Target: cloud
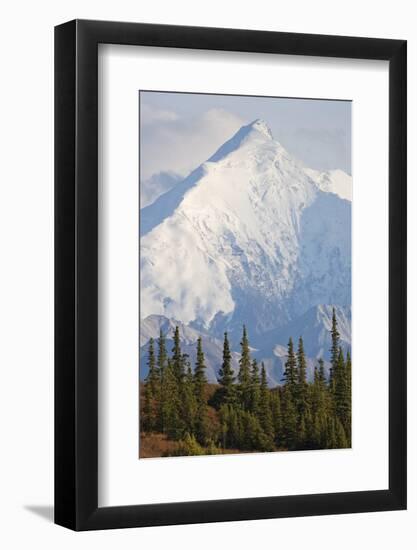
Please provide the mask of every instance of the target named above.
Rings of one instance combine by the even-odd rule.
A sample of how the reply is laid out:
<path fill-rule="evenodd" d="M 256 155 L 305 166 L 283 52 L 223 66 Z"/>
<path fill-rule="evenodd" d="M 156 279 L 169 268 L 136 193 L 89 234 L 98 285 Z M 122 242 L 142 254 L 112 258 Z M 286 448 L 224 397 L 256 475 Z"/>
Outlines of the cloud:
<path fill-rule="evenodd" d="M 351 172 L 351 150 L 349 138 L 344 128 L 307 128 L 301 127 L 296 129 L 292 132 L 288 132 L 287 139 L 287 147 L 290 153 L 303 160 L 304 164 L 309 167 L 321 170 L 327 170 L 340 168 L 350 174 Z"/>
<path fill-rule="evenodd" d="M 210 109 L 196 116 L 180 117 L 175 111 L 161 110 L 142 103 L 141 108 L 141 154 L 140 165 L 142 178 L 148 178 L 158 172 L 171 171 L 185 176 L 200 164 L 206 160 L 246 122 L 241 118 L 223 109 Z"/>
<path fill-rule="evenodd" d="M 140 112 L 141 118 L 141 125 L 147 125 L 155 123 L 162 122 L 174 121 L 178 119 L 178 116 L 175 112 L 156 108 L 145 103 L 142 103 Z"/>

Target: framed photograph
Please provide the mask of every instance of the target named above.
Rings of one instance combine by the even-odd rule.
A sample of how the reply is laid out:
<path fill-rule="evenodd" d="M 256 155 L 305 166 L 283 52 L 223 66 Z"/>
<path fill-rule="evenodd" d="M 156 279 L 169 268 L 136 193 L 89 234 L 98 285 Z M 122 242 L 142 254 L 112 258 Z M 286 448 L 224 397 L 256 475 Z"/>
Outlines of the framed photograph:
<path fill-rule="evenodd" d="M 86 530 L 406 509 L 406 41 L 394 40 L 76 20 L 55 28 L 55 523 L 76 530 Z"/>

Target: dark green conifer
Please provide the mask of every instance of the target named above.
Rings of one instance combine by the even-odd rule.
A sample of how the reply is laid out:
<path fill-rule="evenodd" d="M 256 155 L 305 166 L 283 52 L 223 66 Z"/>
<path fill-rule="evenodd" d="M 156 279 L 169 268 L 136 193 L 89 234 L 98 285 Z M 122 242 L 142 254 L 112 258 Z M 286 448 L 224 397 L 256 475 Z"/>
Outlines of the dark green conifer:
<path fill-rule="evenodd" d="M 270 399 L 272 415 L 272 419 L 274 430 L 274 438 L 277 446 L 281 446 L 282 428 L 283 428 L 282 423 L 281 397 L 281 392 L 279 388 L 273 389 L 270 394 Z"/>
<path fill-rule="evenodd" d="M 351 399 L 351 385 L 352 371 L 351 356 L 349 351 L 347 351 L 346 360 L 346 374 L 347 390 L 349 397 L 349 402 Z"/>
<path fill-rule="evenodd" d="M 286 388 L 289 390 L 294 398 L 296 393 L 297 377 L 297 363 L 296 356 L 294 352 L 293 341 L 290 336 L 288 344 L 288 351 L 287 360 L 285 364 L 285 368 L 283 378 Z"/>
<path fill-rule="evenodd" d="M 260 397 L 260 385 L 259 370 L 257 360 L 253 358 L 252 365 L 250 382 L 251 386 L 250 411 L 256 415 L 258 411 L 259 407 Z"/>
<path fill-rule="evenodd" d="M 242 339 L 240 343 L 241 349 L 241 356 L 239 362 L 239 366 L 240 366 L 238 375 L 239 387 L 239 395 L 242 406 L 246 410 L 250 410 L 251 398 L 251 377 L 250 379 L 251 364 L 250 351 L 246 328 L 244 325 Z"/>
<path fill-rule="evenodd" d="M 181 407 L 180 390 L 172 361 L 168 359 L 163 378 L 161 396 L 161 419 L 162 431 L 167 434 L 169 438 L 176 440 L 181 439 L 184 433 L 184 423 L 181 417 Z"/>
<path fill-rule="evenodd" d="M 346 366 L 344 360 L 343 352 L 340 347 L 337 361 L 333 376 L 333 381 L 334 411 L 337 418 L 341 423 L 346 433 L 348 433 L 350 426 L 350 398 L 346 373 Z"/>
<path fill-rule="evenodd" d="M 299 421 L 298 424 L 297 436 L 296 447 L 298 449 L 305 449 L 306 447 L 307 435 L 307 430 L 305 416 L 301 416 Z"/>
<path fill-rule="evenodd" d="M 297 440 L 297 411 L 292 392 L 289 385 L 285 385 L 283 389 L 281 405 L 282 415 L 282 431 L 281 442 L 288 450 L 292 450 L 296 448 Z"/>
<path fill-rule="evenodd" d="M 311 435 L 311 448 L 315 449 L 319 449 L 323 447 L 323 417 L 321 417 L 319 413 L 314 413 L 313 419 L 313 423 Z"/>
<path fill-rule="evenodd" d="M 221 405 L 219 412 L 220 420 L 222 431 L 221 443 L 223 448 L 241 448 L 244 437 L 244 433 L 240 415 L 239 414 L 239 410 L 231 404 L 225 403 Z"/>
<path fill-rule="evenodd" d="M 336 429 L 335 427 L 336 423 L 335 418 L 331 417 L 328 417 L 326 424 L 325 431 L 326 435 L 325 436 L 325 443 L 324 448 L 329 449 L 333 449 L 337 448 Z"/>
<path fill-rule="evenodd" d="M 194 381 L 195 393 L 197 401 L 201 403 L 205 401 L 204 390 L 207 381 L 205 373 L 206 369 L 204 353 L 202 347 L 202 340 L 201 335 L 197 341 L 197 347 L 196 360 L 194 372 Z"/>
<path fill-rule="evenodd" d="M 313 422 L 314 420 L 314 416 L 317 415 L 321 417 L 327 413 L 328 409 L 328 399 L 326 383 L 324 371 L 324 361 L 320 357 L 319 361 L 319 368 L 315 367 L 314 374 L 314 379 L 313 384 L 311 390 L 311 413 L 313 416 Z"/>
<path fill-rule="evenodd" d="M 336 448 L 347 448 L 349 447 L 348 442 L 344 428 L 342 424 L 338 418 L 336 418 L 335 421 L 335 442 Z"/>
<path fill-rule="evenodd" d="M 259 418 L 247 411 L 239 410 L 238 414 L 240 417 L 240 422 L 242 426 L 242 440 L 240 444 L 241 448 L 245 450 L 257 450 L 263 452 L 274 450 L 273 438 L 268 434 L 263 429 Z"/>
<path fill-rule="evenodd" d="M 185 374 L 185 370 L 184 357 L 181 351 L 179 328 L 177 325 L 174 332 L 174 345 L 172 349 L 172 357 L 171 359 L 172 363 L 173 371 L 177 380 L 178 384 L 181 384 Z"/>
<path fill-rule="evenodd" d="M 148 348 L 148 355 L 147 360 L 148 370 L 148 374 L 145 382 L 144 397 L 143 419 L 142 426 L 145 431 L 153 431 L 157 425 L 157 406 L 160 390 L 158 373 L 155 359 L 153 338 L 150 338 Z"/>
<path fill-rule="evenodd" d="M 266 373 L 264 363 L 262 363 L 261 374 L 260 395 L 260 399 L 258 416 L 261 427 L 268 439 L 272 442 L 274 438 L 274 431 L 272 419 L 272 415 L 270 403 L 270 392 L 268 388 L 267 381 Z"/>
<path fill-rule="evenodd" d="M 202 344 L 202 340 L 200 336 L 197 341 L 197 348 L 196 361 L 194 373 L 194 388 L 196 403 L 195 431 L 198 442 L 202 443 L 205 441 L 207 434 L 207 407 L 205 395 L 205 390 L 207 382 L 205 373 L 206 369 L 205 360 Z"/>
<path fill-rule="evenodd" d="M 190 434 L 194 434 L 195 432 L 197 412 L 197 402 L 195 394 L 194 381 L 193 373 L 192 372 L 191 367 L 188 363 L 186 372 L 183 378 L 181 392 L 181 417 L 184 424 L 184 430 Z"/>
<path fill-rule="evenodd" d="M 159 376 L 154 350 L 154 341 L 152 336 L 149 341 L 148 350 L 148 357 L 147 361 L 148 369 L 147 383 L 150 385 L 150 389 L 152 398 L 156 398 L 159 391 Z"/>
<path fill-rule="evenodd" d="M 332 313 L 331 341 L 332 343 L 330 350 L 331 354 L 331 364 L 329 376 L 329 385 L 332 391 L 334 388 L 333 380 L 334 378 L 334 371 L 337 367 L 337 363 L 338 359 L 340 343 L 340 335 L 338 329 L 337 320 L 335 310 L 333 306 Z"/>
<path fill-rule="evenodd" d="M 156 430 L 163 432 L 162 407 L 163 403 L 162 398 L 162 390 L 164 374 L 167 364 L 167 355 L 165 335 L 160 327 L 159 336 L 157 346 L 158 344 L 157 363 L 157 369 L 159 385 L 158 396 L 157 409 L 157 413 Z"/>
<path fill-rule="evenodd" d="M 165 336 L 161 328 L 158 340 L 158 350 L 157 365 L 160 379 L 162 380 L 164 370 L 166 366 L 167 362 L 167 356 Z"/>
<path fill-rule="evenodd" d="M 326 383 L 326 379 L 324 367 L 324 361 L 321 357 L 318 361 L 319 362 L 318 377 L 321 387 L 324 387 Z"/>
<path fill-rule="evenodd" d="M 298 412 L 299 418 L 305 418 L 307 414 L 308 404 L 308 389 L 306 376 L 307 366 L 304 349 L 303 340 L 300 336 L 297 354 L 297 370 L 296 393 L 296 401 Z"/>
<path fill-rule="evenodd" d="M 153 430 L 153 423 L 154 425 L 153 416 L 153 400 L 150 383 L 145 382 L 144 391 L 144 405 L 142 411 L 142 415 L 140 425 L 141 423 L 141 431 L 150 432 Z"/>
<path fill-rule="evenodd" d="M 219 377 L 218 381 L 222 388 L 221 394 L 221 398 L 222 402 L 226 404 L 230 404 L 235 403 L 236 399 L 235 389 L 234 384 L 234 376 L 231 361 L 232 358 L 230 350 L 227 332 L 224 333 L 223 356 L 223 360 L 222 365 L 219 371 Z"/>
<path fill-rule="evenodd" d="M 283 377 L 284 385 L 282 396 L 282 424 L 283 428 L 282 441 L 289 450 L 296 448 L 297 436 L 297 426 L 298 420 L 296 399 L 297 377 L 297 360 L 294 350 L 292 337 L 289 337 L 287 360 L 285 364 L 285 368 Z"/>
<path fill-rule="evenodd" d="M 346 376 L 347 390 L 348 412 L 347 416 L 348 418 L 348 424 L 346 428 L 347 443 L 349 447 L 351 444 L 351 411 L 352 389 L 352 371 L 351 356 L 348 350 L 346 360 Z"/>

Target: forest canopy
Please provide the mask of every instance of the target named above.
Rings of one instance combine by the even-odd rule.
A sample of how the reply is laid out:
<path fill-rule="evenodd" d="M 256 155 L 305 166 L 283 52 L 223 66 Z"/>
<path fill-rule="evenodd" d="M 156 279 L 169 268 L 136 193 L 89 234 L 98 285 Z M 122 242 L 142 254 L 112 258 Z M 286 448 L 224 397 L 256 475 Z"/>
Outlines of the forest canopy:
<path fill-rule="evenodd" d="M 196 359 L 193 369 L 187 354 L 182 353 L 179 328 L 175 328 L 171 353 L 167 351 L 166 338 L 161 329 L 158 340 L 150 338 L 147 351 L 148 376 L 141 388 L 140 411 L 140 456 L 178 456 L 212 454 L 346 448 L 351 447 L 351 358 L 348 350 L 345 355 L 341 345 L 336 316 L 333 308 L 331 335 L 330 366 L 327 376 L 323 359 L 318 359 L 311 382 L 307 382 L 307 364 L 302 336 L 295 342 L 291 337 L 288 342 L 287 356 L 281 385 L 275 388 L 268 387 L 265 365 L 251 356 L 248 331 L 243 325 L 240 347 L 239 368 L 237 374 L 233 371 L 231 349 L 227 332 L 224 333 L 222 362 L 218 372 L 218 384 L 208 384 L 205 373 L 206 369 L 203 340 L 200 336 L 196 343 Z"/>

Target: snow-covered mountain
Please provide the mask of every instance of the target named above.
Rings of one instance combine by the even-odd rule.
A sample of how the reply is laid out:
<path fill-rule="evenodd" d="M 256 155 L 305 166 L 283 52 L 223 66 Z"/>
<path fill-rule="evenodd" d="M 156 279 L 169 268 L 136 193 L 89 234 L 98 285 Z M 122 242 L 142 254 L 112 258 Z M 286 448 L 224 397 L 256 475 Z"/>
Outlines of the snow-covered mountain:
<path fill-rule="evenodd" d="M 184 178 L 172 171 L 168 171 L 166 172 L 159 172 L 146 179 L 141 180 L 140 187 L 140 201 L 141 209 L 153 203 L 157 198 L 171 189 Z"/>
<path fill-rule="evenodd" d="M 227 329 L 234 338 L 238 338 L 244 322 L 253 341 L 261 342 L 263 335 L 285 327 L 312 308 L 322 304 L 351 305 L 351 205 L 347 191 L 349 176 L 339 177 L 332 172 L 324 175 L 307 169 L 289 154 L 273 137 L 265 122 L 258 120 L 242 128 L 209 159 L 186 178 L 141 211 L 141 319 L 156 315 L 180 321 L 183 325 L 221 340 L 223 331 Z"/>
<path fill-rule="evenodd" d="M 352 178 L 343 171 L 339 169 L 322 172 L 307 168 L 305 171 L 315 182 L 322 191 L 334 193 L 343 199 L 351 201 L 352 199 Z"/>

